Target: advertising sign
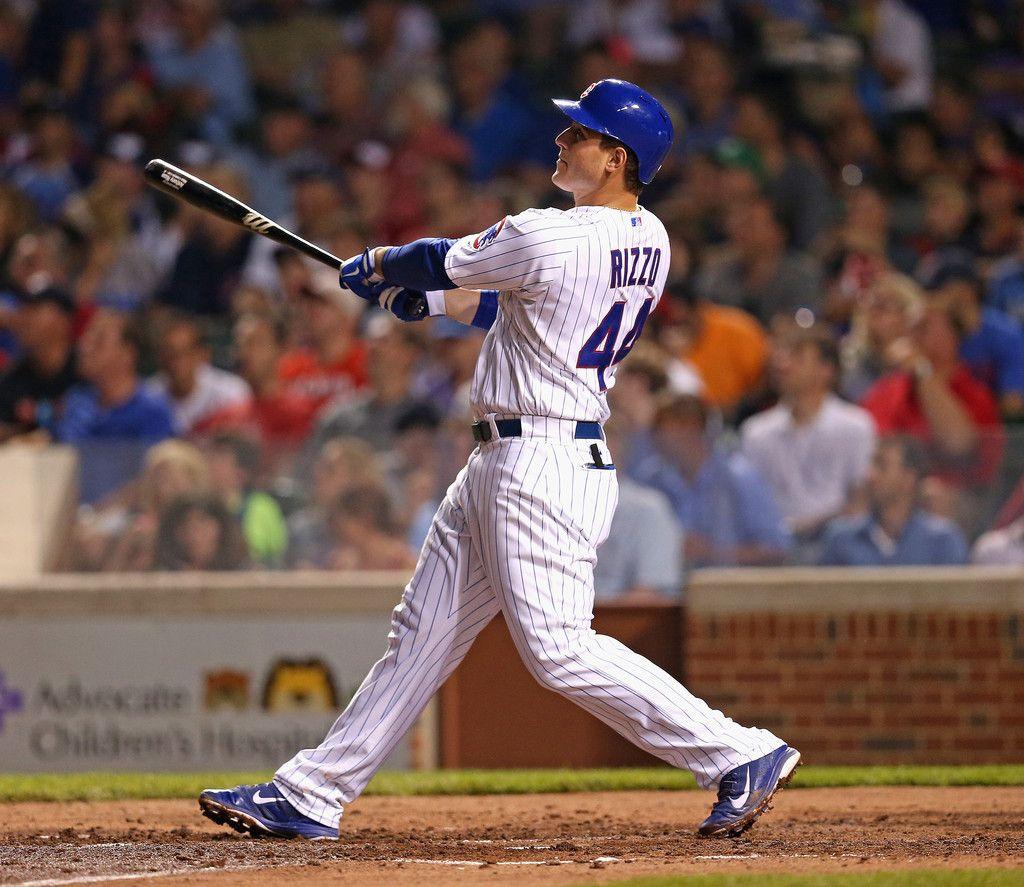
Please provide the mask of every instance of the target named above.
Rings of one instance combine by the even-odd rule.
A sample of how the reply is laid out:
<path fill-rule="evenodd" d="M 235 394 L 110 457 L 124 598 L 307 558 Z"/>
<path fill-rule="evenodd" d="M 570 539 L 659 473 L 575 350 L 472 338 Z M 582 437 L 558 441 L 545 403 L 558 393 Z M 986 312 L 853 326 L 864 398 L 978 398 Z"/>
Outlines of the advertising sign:
<path fill-rule="evenodd" d="M 85 616 L 71 620 L 40 617 L 0 621 L 0 772 L 118 770 L 178 771 L 275 768 L 301 749 L 316 745 L 355 691 L 371 665 L 385 651 L 389 620 L 386 614 L 349 613 L 329 616 L 293 618 Z M 408 735 L 393 754 L 388 767 L 408 767 L 414 762 Z"/>

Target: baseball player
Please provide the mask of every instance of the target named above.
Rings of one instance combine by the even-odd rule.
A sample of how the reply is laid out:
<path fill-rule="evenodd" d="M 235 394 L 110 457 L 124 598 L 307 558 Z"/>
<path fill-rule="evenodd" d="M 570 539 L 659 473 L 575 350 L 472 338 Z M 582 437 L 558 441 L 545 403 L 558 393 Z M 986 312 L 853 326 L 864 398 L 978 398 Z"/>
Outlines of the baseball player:
<path fill-rule="evenodd" d="M 413 576 L 393 614 L 388 647 L 318 748 L 302 750 L 267 783 L 201 793 L 201 812 L 215 821 L 255 836 L 337 839 L 342 812 L 357 796 L 490 620 L 501 611 L 525 666 L 541 684 L 575 702 L 647 752 L 693 773 L 701 787 L 718 787 L 718 799 L 698 833 L 708 836 L 741 834 L 761 815 L 800 762 L 800 754 L 768 731 L 740 725 L 694 696 L 667 673 L 613 639 L 591 629 L 596 551 L 606 536 L 617 501 L 616 472 L 601 431 L 617 366 L 631 350 L 661 295 L 669 267 L 669 241 L 662 223 L 636 201 L 642 185 L 652 181 L 672 143 L 673 129 L 666 111 L 652 96 L 631 83 L 609 79 L 590 85 L 577 101 L 555 100 L 570 124 L 555 139 L 559 152 L 552 182 L 575 197 L 572 210 L 534 209 L 504 218 L 483 233 L 455 240 L 426 238 L 400 247 L 371 248 L 342 264 L 341 284 L 367 300 L 377 300 L 401 319 L 415 319 L 411 306 L 425 293 L 432 315 L 444 314 L 487 329 L 470 393 L 477 446 L 438 509 Z"/>

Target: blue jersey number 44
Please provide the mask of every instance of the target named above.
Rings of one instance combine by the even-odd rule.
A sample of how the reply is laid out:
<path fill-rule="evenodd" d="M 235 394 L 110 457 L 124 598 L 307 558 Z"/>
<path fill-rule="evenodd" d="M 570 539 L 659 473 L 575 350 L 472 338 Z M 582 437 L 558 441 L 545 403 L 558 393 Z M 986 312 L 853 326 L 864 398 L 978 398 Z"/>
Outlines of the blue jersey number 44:
<path fill-rule="evenodd" d="M 600 390 L 603 392 L 607 390 L 605 375 L 607 369 L 623 360 L 631 350 L 640 336 L 653 305 L 653 298 L 648 298 L 643 303 L 631 328 L 622 341 L 616 345 L 623 319 L 626 302 L 620 301 L 614 303 L 592 334 L 588 338 L 578 354 L 577 367 L 596 369 Z"/>

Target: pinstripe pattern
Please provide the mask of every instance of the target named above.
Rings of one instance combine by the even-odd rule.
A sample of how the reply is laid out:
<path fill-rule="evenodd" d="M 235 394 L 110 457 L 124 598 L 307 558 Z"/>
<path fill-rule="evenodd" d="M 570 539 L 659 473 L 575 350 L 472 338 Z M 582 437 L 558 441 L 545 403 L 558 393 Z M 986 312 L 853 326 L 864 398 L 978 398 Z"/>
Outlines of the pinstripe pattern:
<path fill-rule="evenodd" d="M 768 731 L 743 727 L 696 698 L 668 674 L 612 638 L 598 635 L 591 627 L 594 598 L 593 571 L 597 548 L 606 537 L 618 499 L 616 472 L 593 467 L 592 443 L 574 440 L 575 420 L 603 421 L 609 413 L 595 370 L 576 367 L 578 351 L 615 302 L 626 300 L 622 337 L 630 329 L 645 298 L 659 299 L 669 264 L 667 237 L 660 222 L 645 210 L 633 214 L 597 207 L 582 207 L 571 211 L 533 210 L 507 219 L 483 248 L 474 247 L 475 236 L 458 241 L 445 261 L 450 277 L 465 287 L 504 288 L 498 320 L 486 337 L 474 380 L 472 401 L 479 418 L 520 417 L 524 437 L 493 440 L 476 448 L 436 514 L 414 574 L 394 612 L 386 650 L 319 747 L 302 751 L 279 769 L 274 782 L 298 810 L 326 825 L 337 825 L 345 805 L 359 793 L 438 688 L 463 659 L 476 636 L 499 610 L 504 614 L 518 652 L 530 673 L 544 686 L 572 700 L 637 745 L 673 765 L 693 771 L 700 785 L 710 788 L 727 772 L 784 744 Z M 651 285 L 610 288 L 609 250 L 656 245 L 663 251 L 661 266 Z M 614 383 L 614 365 L 605 372 L 608 388 Z M 601 442 L 602 460 L 611 465 L 611 457 Z"/>
<path fill-rule="evenodd" d="M 469 289 L 500 289 L 498 317 L 484 341 L 472 384 L 471 401 L 477 415 L 532 415 L 603 422 L 609 415 L 606 395 L 600 389 L 596 370 L 577 368 L 577 357 L 586 340 L 616 301 L 627 300 L 622 335 L 631 327 L 645 299 L 659 299 L 668 273 L 669 241 L 661 222 L 647 210 L 632 212 L 586 205 L 569 210 L 532 209 L 506 219 L 498 234 L 483 247 L 474 246 L 481 235 L 466 236 L 454 244 L 444 260 L 447 273 L 454 282 Z M 662 257 L 654 280 L 641 286 L 612 288 L 611 249 L 660 249 Z M 614 386 L 615 366 L 604 372 L 607 388 Z"/>

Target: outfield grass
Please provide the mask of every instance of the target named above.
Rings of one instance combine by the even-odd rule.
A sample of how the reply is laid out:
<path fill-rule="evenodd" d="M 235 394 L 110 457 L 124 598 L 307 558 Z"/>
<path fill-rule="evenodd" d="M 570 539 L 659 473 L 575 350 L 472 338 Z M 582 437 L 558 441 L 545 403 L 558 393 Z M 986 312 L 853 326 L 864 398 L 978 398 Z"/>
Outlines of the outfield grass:
<path fill-rule="evenodd" d="M 669 768 L 641 769 L 559 770 L 474 770 L 415 772 L 388 771 L 379 773 L 369 785 L 366 794 L 401 796 L 554 793 L 573 791 L 660 790 L 687 790 L 696 788 L 691 774 Z M 191 798 L 203 789 L 266 781 L 272 774 L 267 771 L 184 774 L 143 773 L 25 774 L 0 775 L 0 802 Z M 798 770 L 791 787 L 906 786 L 1024 786 L 1024 764 L 963 767 L 804 767 Z"/>
<path fill-rule="evenodd" d="M 829 873 L 798 875 L 757 873 L 747 874 L 652 876 L 612 882 L 602 882 L 601 887 L 755 887 L 852 887 L 890 887 L 896 883 L 900 887 L 1001 887 L 1021 884 L 1021 870 L 997 869 L 964 869 L 960 870 L 908 870 L 850 873 Z"/>

